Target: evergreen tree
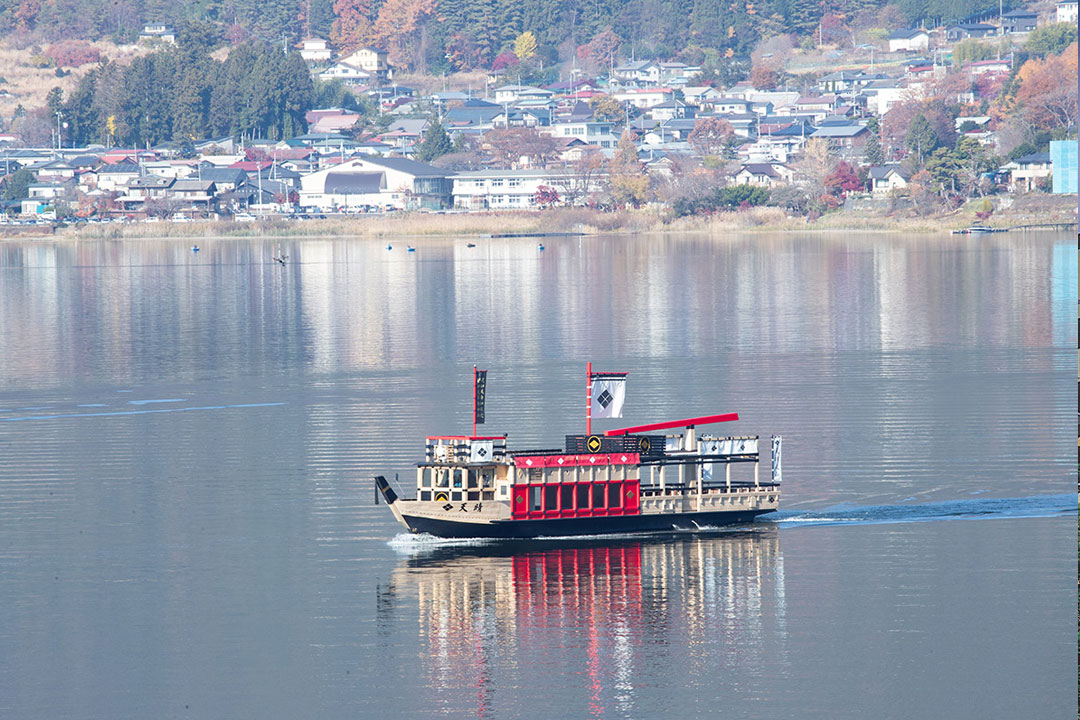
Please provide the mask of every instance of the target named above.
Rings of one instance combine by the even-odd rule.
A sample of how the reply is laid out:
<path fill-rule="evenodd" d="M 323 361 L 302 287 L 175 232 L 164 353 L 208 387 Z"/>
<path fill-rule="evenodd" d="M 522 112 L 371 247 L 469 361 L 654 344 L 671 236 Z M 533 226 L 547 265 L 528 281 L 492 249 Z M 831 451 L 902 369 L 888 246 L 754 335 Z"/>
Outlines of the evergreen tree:
<path fill-rule="evenodd" d="M 34 172 L 27 168 L 20 168 L 8 178 L 3 189 L 3 199 L 9 201 L 16 200 L 20 200 L 28 197 L 28 187 L 36 181 Z"/>
<path fill-rule="evenodd" d="M 879 166 L 885 163 L 885 157 L 877 133 L 871 132 L 864 149 L 866 162 L 873 166 Z"/>
<path fill-rule="evenodd" d="M 941 144 L 932 126 L 924 114 L 919 113 L 913 120 L 905 137 L 905 144 L 916 156 L 920 164 Z"/>
<path fill-rule="evenodd" d="M 429 162 L 443 155 L 450 153 L 453 149 L 453 145 L 440 122 L 436 119 L 428 129 L 423 141 L 415 156 L 420 162 Z"/>

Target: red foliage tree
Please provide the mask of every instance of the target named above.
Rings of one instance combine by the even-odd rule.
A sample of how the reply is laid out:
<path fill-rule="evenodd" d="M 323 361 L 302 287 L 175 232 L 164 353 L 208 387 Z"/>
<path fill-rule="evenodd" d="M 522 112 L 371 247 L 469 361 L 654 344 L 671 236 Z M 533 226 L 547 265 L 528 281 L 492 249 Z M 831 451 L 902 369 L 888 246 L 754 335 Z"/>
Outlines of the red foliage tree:
<path fill-rule="evenodd" d="M 100 60 L 100 52 L 87 42 L 78 40 L 68 40 L 51 45 L 44 54 L 51 59 L 57 68 L 67 67 L 76 68 L 84 64 L 95 63 Z"/>
<path fill-rule="evenodd" d="M 849 163 L 845 161 L 840 161 L 830 174 L 826 176 L 824 183 L 828 193 L 842 199 L 850 192 L 860 190 L 862 186 L 855 168 Z"/>
<path fill-rule="evenodd" d="M 558 193 L 554 188 L 544 185 L 539 185 L 534 194 L 534 203 L 541 207 L 550 207 L 559 203 L 560 197 Z"/>
<path fill-rule="evenodd" d="M 513 52 L 509 51 L 505 51 L 496 56 L 492 64 L 492 70 L 496 70 L 508 68 L 518 64 L 519 60 Z"/>

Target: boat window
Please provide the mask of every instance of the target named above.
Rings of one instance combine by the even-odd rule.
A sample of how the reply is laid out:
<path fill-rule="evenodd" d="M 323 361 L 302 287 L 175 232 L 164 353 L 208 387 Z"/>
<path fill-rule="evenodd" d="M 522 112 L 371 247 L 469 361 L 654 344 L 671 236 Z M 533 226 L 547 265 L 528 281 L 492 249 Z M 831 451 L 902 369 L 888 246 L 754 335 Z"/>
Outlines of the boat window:
<path fill-rule="evenodd" d="M 424 501 L 431 501 L 431 491 L 421 491 L 419 500 Z"/>
<path fill-rule="evenodd" d="M 470 501 L 476 501 L 480 499 L 480 491 L 469 491 L 467 494 L 467 499 Z"/>
<path fill-rule="evenodd" d="M 589 485 L 581 484 L 577 486 L 577 508 L 580 510 L 589 509 Z"/>
<path fill-rule="evenodd" d="M 529 469 L 529 482 L 543 482 L 543 470 L 538 468 Z"/>
<path fill-rule="evenodd" d="M 452 492 L 451 495 L 451 501 L 460 501 L 464 498 L 462 498 L 462 493 L 460 492 Z"/>
<path fill-rule="evenodd" d="M 545 510 L 558 510 L 558 491 L 559 489 L 557 485 L 548 485 L 544 487 L 545 493 Z"/>
<path fill-rule="evenodd" d="M 439 487 L 443 488 L 448 487 L 448 470 L 445 468 L 435 468 L 434 473 L 435 487 Z"/>
<path fill-rule="evenodd" d="M 566 484 L 561 486 L 561 509 L 566 510 L 573 509 L 573 485 Z"/>
<path fill-rule="evenodd" d="M 432 473 L 431 468 L 423 468 L 421 474 L 421 487 L 431 487 L 432 479 Z"/>
<path fill-rule="evenodd" d="M 475 488 L 479 487 L 479 481 L 477 473 L 477 470 L 470 468 L 468 471 L 468 483 L 467 487 L 471 488 Z"/>
<path fill-rule="evenodd" d="M 495 493 L 492 491 L 483 491 L 481 494 L 481 499 L 485 501 L 493 501 Z"/>
<path fill-rule="evenodd" d="M 621 483 L 616 483 L 608 484 L 608 506 L 611 508 L 618 508 L 622 506 L 621 487 Z"/>
<path fill-rule="evenodd" d="M 484 469 L 480 471 L 481 473 L 481 487 L 485 488 L 489 488 L 493 486 L 494 478 L 493 473 L 491 469 Z"/>
<path fill-rule="evenodd" d="M 530 489 L 530 511 L 538 511 L 542 509 L 542 502 L 543 486 L 536 486 L 531 488 Z"/>
<path fill-rule="evenodd" d="M 463 484 L 465 471 L 461 468 L 457 468 L 453 470 L 453 487 L 457 488 L 461 488 Z"/>
<path fill-rule="evenodd" d="M 592 508 L 602 508 L 606 507 L 605 500 L 605 486 L 602 484 L 594 484 L 592 487 L 593 490 L 592 495 Z"/>

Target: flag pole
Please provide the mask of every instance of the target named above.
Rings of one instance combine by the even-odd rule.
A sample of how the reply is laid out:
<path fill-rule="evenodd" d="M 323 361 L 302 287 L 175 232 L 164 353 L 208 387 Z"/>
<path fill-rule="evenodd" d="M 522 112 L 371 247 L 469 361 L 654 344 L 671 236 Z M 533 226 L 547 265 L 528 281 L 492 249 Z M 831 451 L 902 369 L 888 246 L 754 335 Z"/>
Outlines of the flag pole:
<path fill-rule="evenodd" d="M 591 420 L 592 380 L 591 361 L 588 361 L 587 366 L 587 397 L 586 420 L 587 427 L 586 430 L 586 435 L 591 435 Z"/>
<path fill-rule="evenodd" d="M 473 374 L 473 381 L 472 385 L 473 403 L 472 416 L 473 414 L 472 432 L 472 436 L 476 437 L 476 398 L 477 376 L 477 367 L 474 363 Z"/>

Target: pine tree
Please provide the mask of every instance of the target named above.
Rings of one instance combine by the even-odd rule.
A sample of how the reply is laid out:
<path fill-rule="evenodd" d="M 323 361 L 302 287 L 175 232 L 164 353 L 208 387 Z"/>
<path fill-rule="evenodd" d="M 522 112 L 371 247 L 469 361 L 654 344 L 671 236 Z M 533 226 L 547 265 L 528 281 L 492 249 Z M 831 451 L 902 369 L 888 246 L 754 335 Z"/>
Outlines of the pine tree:
<path fill-rule="evenodd" d="M 876 133 L 871 132 L 864 149 L 865 157 L 866 161 L 872 166 L 879 166 L 885 163 L 884 153 Z"/>
<path fill-rule="evenodd" d="M 436 120 L 429 127 L 422 143 L 415 156 L 420 162 L 429 162 L 443 155 L 450 153 L 453 149 L 453 144 L 440 122 Z"/>

